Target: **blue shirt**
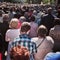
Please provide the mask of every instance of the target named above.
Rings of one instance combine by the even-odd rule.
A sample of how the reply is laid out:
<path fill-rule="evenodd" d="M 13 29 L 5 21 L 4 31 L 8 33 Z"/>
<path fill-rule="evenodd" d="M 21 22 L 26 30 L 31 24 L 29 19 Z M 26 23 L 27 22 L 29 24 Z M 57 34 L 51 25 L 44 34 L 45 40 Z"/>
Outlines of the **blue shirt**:
<path fill-rule="evenodd" d="M 60 52 L 55 52 L 57 53 L 50 52 L 52 53 L 48 53 L 45 58 L 44 60 L 60 60 Z"/>

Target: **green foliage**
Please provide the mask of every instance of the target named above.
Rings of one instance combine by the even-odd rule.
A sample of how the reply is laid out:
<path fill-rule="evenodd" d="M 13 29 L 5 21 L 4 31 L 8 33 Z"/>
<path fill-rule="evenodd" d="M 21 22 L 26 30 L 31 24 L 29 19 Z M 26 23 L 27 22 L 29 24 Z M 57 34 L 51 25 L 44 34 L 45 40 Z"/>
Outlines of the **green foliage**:
<path fill-rule="evenodd" d="M 48 2 L 53 3 L 54 3 L 54 0 L 41 0 L 45 3 L 50 3 Z"/>
<path fill-rule="evenodd" d="M 41 0 L 45 3 L 46 3 L 50 2 L 50 0 Z"/>

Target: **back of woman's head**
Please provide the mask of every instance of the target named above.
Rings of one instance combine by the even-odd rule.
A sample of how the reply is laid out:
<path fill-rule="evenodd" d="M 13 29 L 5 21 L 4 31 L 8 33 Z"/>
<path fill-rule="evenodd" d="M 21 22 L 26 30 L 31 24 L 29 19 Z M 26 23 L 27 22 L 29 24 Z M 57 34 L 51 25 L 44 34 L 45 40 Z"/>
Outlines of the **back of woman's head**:
<path fill-rule="evenodd" d="M 18 25 L 18 21 L 19 22 L 17 18 L 13 18 L 10 22 L 9 27 L 15 29 L 16 29 Z"/>
<path fill-rule="evenodd" d="M 10 52 L 10 56 L 11 60 L 29 60 L 29 54 L 30 56 L 28 49 L 23 46 L 18 46 L 20 45 L 17 46 L 12 48 Z"/>

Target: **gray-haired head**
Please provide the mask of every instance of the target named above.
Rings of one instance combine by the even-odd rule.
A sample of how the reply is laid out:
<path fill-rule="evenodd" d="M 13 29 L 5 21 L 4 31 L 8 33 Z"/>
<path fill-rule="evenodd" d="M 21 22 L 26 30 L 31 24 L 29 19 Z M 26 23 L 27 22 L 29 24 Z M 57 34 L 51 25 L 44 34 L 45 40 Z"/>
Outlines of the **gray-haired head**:
<path fill-rule="evenodd" d="M 19 19 L 19 20 L 21 23 L 26 22 L 26 18 L 23 16 L 22 15 Z"/>

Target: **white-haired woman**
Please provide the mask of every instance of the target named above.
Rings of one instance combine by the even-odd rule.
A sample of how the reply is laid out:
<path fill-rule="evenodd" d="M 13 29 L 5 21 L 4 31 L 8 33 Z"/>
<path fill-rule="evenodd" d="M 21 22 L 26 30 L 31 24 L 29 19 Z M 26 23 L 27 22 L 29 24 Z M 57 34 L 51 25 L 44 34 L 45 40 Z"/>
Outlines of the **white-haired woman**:
<path fill-rule="evenodd" d="M 12 28 L 7 30 L 5 38 L 6 42 L 12 41 L 17 37 L 21 34 L 19 33 L 20 29 L 17 28 L 19 20 L 18 22 L 18 19 L 14 18 L 10 21 L 9 27 Z"/>

